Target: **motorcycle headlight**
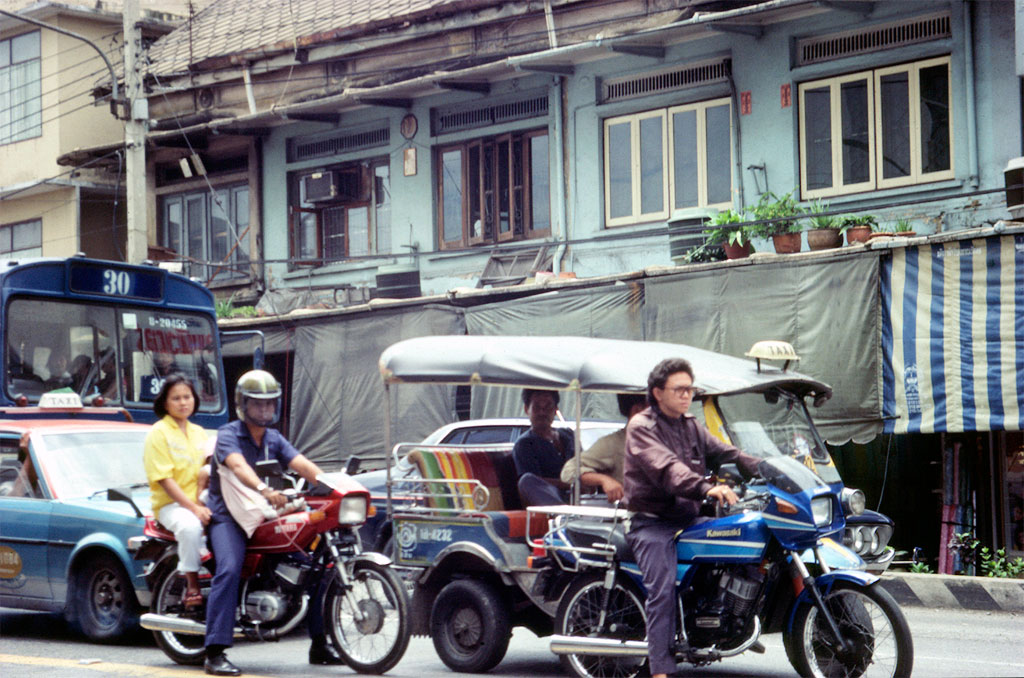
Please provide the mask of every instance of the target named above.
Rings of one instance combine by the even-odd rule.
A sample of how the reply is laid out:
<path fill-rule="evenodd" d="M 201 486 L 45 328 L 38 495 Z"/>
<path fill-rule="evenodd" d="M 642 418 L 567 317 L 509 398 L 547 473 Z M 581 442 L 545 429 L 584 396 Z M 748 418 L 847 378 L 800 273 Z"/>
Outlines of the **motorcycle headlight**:
<path fill-rule="evenodd" d="M 877 536 L 878 543 L 877 547 L 877 554 L 881 554 L 886 548 L 892 535 L 893 529 L 891 525 L 885 524 L 875 527 L 875 532 Z"/>
<path fill-rule="evenodd" d="M 339 511 L 339 523 L 343 525 L 355 525 L 364 523 L 366 521 L 367 505 L 366 497 L 359 495 L 355 496 L 346 497 L 341 500 Z"/>
<path fill-rule="evenodd" d="M 852 515 L 854 516 L 863 514 L 866 508 L 866 498 L 863 492 L 858 489 L 850 488 L 843 488 L 841 498 L 846 515 Z"/>
<path fill-rule="evenodd" d="M 868 547 L 868 552 L 872 555 L 878 555 L 880 551 L 879 544 L 879 539 L 878 528 L 876 527 L 870 530 L 870 541 Z"/>
<path fill-rule="evenodd" d="M 853 541 L 852 548 L 856 553 L 861 554 L 863 553 L 864 543 L 864 533 L 863 528 L 857 527 L 853 529 Z"/>
<path fill-rule="evenodd" d="M 832 521 L 832 504 L 830 495 L 815 498 L 811 502 L 811 511 L 815 526 L 820 527 L 830 525 Z"/>

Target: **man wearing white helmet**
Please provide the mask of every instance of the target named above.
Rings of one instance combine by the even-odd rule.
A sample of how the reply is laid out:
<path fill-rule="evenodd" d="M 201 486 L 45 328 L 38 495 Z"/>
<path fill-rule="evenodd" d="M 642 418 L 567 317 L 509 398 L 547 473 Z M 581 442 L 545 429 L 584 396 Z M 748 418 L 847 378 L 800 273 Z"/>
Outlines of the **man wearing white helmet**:
<path fill-rule="evenodd" d="M 276 430 L 268 427 L 279 421 L 282 391 L 276 379 L 264 370 L 253 370 L 244 374 L 236 385 L 235 402 L 238 419 L 219 428 L 213 462 L 214 466 L 221 464 L 229 468 L 242 483 L 262 494 L 273 507 L 278 508 L 286 504 L 286 496 L 263 483 L 254 470 L 257 460 L 274 460 L 296 472 L 312 485 L 322 470 L 301 454 Z M 207 674 L 237 676 L 241 671 L 226 658 L 224 650 L 232 645 L 238 592 L 247 539 L 246 534 L 231 516 L 223 499 L 219 473 L 211 473 L 208 506 L 212 514 L 208 530 L 216 565 L 207 603 L 205 669 Z M 311 664 L 341 664 L 343 659 L 326 642 L 319 605 L 313 605 L 307 621 L 312 642 L 308 657 Z"/>

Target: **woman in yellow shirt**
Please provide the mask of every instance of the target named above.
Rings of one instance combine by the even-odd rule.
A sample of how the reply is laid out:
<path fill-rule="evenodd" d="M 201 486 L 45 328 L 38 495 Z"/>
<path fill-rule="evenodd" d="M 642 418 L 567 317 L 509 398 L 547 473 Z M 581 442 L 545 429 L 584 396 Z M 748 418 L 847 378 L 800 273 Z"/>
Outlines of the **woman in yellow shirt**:
<path fill-rule="evenodd" d="M 174 533 L 178 543 L 178 571 L 186 577 L 186 595 L 183 602 L 186 608 L 196 607 L 202 604 L 202 596 L 199 588 L 198 573 L 204 540 L 204 526 L 210 522 L 211 511 L 198 500 L 200 469 L 205 460 L 204 446 L 206 434 L 202 427 L 190 422 L 189 418 L 198 407 L 199 399 L 195 388 L 183 374 L 172 374 L 166 378 L 154 402 L 154 411 L 160 419 L 152 428 L 146 438 L 144 452 L 144 464 L 152 495 L 152 510 L 158 521 Z"/>

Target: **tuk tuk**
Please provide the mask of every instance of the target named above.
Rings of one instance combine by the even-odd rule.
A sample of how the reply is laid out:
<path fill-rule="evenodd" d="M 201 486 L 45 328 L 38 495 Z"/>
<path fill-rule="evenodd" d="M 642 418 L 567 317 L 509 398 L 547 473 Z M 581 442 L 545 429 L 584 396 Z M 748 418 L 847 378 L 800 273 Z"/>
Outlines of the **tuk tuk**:
<path fill-rule="evenodd" d="M 545 565 L 540 540 L 548 530 L 548 519 L 568 509 L 522 508 L 514 496 L 515 478 L 510 445 L 481 447 L 400 443 L 388 457 L 386 515 L 394 534 L 394 564 L 406 570 L 412 593 L 412 633 L 430 634 L 439 656 L 453 671 L 484 672 L 501 662 L 514 626 L 524 626 L 543 638 L 551 634 L 560 599 L 571 582 L 571 574 Z M 808 405 L 819 406 L 833 394 L 828 384 L 787 369 L 795 356 L 790 346 L 781 342 L 760 342 L 744 359 L 679 344 L 576 337 L 422 336 L 396 343 L 382 353 L 379 364 L 385 390 L 385 429 L 388 449 L 392 449 L 390 428 L 393 391 L 421 383 L 560 390 L 574 393 L 576 463 L 581 453 L 580 432 L 583 394 L 646 393 L 649 371 L 664 358 L 685 358 L 694 367 L 696 393 L 691 410 L 715 436 L 753 455 L 782 452 L 799 460 L 829 485 L 841 485 L 839 474 L 811 418 Z M 865 567 L 862 560 L 836 542 L 830 544 L 836 567 Z M 414 478 L 393 476 L 392 458 L 416 467 Z M 581 490 L 577 479 L 572 504 L 580 504 Z M 768 364 L 773 358 L 783 362 L 782 366 Z"/>

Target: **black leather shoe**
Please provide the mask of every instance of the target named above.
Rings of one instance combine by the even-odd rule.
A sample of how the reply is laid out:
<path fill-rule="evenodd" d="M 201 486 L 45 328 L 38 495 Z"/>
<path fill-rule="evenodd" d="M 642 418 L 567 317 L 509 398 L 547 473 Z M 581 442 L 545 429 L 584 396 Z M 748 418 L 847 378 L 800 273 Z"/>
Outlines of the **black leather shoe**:
<path fill-rule="evenodd" d="M 241 670 L 230 662 L 225 654 L 220 654 L 215 657 L 206 659 L 204 664 L 205 672 L 210 675 L 227 676 L 237 676 L 241 675 Z"/>
<path fill-rule="evenodd" d="M 336 665 L 345 664 L 342 658 L 331 645 L 324 643 L 318 643 L 314 642 L 311 646 L 309 652 L 309 663 L 315 665 Z"/>

